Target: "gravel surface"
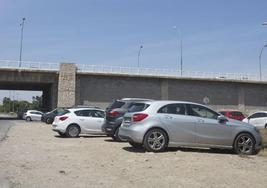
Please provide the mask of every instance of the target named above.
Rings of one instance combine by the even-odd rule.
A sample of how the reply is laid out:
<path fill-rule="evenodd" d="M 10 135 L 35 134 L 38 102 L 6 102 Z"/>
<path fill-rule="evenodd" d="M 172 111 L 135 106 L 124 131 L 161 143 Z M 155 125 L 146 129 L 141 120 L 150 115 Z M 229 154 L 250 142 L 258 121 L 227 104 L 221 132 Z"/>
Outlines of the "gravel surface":
<path fill-rule="evenodd" d="M 15 126 L 11 128 L 8 134 L 8 138 L 0 143 L 0 187 L 23 187 L 27 188 L 34 187 L 101 187 L 147 187 L 204 187 L 262 187 L 266 188 L 267 182 L 267 158 L 265 155 L 249 156 L 241 156 L 235 155 L 230 152 L 213 152 L 210 150 L 188 149 L 172 149 L 163 153 L 148 153 L 141 149 L 134 149 L 126 143 L 117 143 L 106 137 L 102 136 L 86 136 L 78 138 L 64 138 L 58 137 L 56 133 L 52 131 L 50 126 L 41 123 L 31 122 L 28 123 L 24 122 L 22 126 Z"/>

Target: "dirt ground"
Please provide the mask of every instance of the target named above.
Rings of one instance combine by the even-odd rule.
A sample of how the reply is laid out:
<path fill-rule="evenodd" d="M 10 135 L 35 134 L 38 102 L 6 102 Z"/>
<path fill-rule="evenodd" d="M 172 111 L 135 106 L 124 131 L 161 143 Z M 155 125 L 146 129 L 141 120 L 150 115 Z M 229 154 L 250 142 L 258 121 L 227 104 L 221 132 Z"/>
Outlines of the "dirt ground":
<path fill-rule="evenodd" d="M 25 188 L 36 187 L 41 187 L 45 188 L 52 187 L 125 187 L 190 187 L 262 187 L 266 188 L 267 184 L 267 157 L 265 151 L 256 156 L 239 156 L 226 151 L 222 152 L 212 152 L 211 150 L 187 149 L 172 149 L 163 153 L 150 153 L 134 149 L 126 143 L 117 143 L 106 137 L 102 136 L 86 136 L 78 138 L 64 138 L 58 137 L 56 133 L 52 131 L 50 126 L 42 123 L 30 122 L 28 123 L 24 122 L 19 126 L 15 126 L 11 128 L 6 139 L 0 143 L 0 187 L 21 187 Z"/>

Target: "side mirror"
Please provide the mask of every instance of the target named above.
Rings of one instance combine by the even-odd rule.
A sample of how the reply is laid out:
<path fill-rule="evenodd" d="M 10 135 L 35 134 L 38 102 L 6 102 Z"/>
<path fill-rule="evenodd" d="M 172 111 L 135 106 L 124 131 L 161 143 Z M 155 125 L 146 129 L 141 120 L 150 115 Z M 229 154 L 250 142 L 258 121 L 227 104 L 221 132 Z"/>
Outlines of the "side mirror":
<path fill-rule="evenodd" d="M 221 115 L 222 116 L 218 116 L 218 118 L 217 118 L 219 122 L 220 123 L 224 123 L 228 121 L 228 119 L 226 117 Z"/>

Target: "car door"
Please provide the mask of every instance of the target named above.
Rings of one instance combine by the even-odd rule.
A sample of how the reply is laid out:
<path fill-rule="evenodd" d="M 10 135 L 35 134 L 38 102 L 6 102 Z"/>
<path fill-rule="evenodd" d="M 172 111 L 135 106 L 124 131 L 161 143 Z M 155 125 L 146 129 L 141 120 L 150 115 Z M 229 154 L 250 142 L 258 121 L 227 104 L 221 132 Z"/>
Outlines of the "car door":
<path fill-rule="evenodd" d="M 88 129 L 94 132 L 102 132 L 102 126 L 104 123 L 105 112 L 100 110 L 91 110 L 90 113 L 90 117 L 91 117 L 90 121 L 91 123 L 89 128 L 88 126 Z"/>
<path fill-rule="evenodd" d="M 161 121 L 164 125 L 168 131 L 170 139 L 170 144 L 175 143 L 173 144 L 186 145 L 191 145 L 195 143 L 195 123 L 192 119 L 191 117 L 187 116 L 187 114 L 186 105 L 182 103 L 176 103 L 174 104 L 169 104 L 164 106 L 158 110 L 158 114 L 157 114 Z"/>
<path fill-rule="evenodd" d="M 189 113 L 191 116 L 195 118 L 196 126 L 196 145 L 203 146 L 211 146 L 222 145 L 231 146 L 232 144 L 232 129 L 228 122 L 219 122 L 217 118 L 218 118 L 219 114 L 216 112 L 206 107 L 199 105 L 194 104 L 190 104 L 189 107 Z"/>
<path fill-rule="evenodd" d="M 95 116 L 95 110 L 80 110 L 75 112 L 78 118 L 77 119 L 79 125 L 80 125 L 82 132 L 86 133 L 95 132 L 101 132 L 101 127 L 104 121 L 104 111 L 102 114 L 103 117 L 101 118 L 97 117 L 93 117 Z"/>

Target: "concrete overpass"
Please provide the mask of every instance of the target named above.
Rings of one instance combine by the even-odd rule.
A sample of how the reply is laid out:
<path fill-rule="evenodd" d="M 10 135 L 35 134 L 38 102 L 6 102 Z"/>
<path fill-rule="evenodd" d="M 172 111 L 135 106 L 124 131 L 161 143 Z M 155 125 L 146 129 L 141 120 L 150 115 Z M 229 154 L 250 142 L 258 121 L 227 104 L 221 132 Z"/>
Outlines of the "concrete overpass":
<path fill-rule="evenodd" d="M 48 68 L 42 63 L 31 63 L 35 66 L 26 66 L 26 64 L 19 68 L 5 64 L 0 62 L 0 89 L 13 90 L 36 90 L 43 91 L 43 103 L 48 110 L 55 108 L 57 106 L 69 106 L 81 104 L 88 105 L 97 105 L 101 107 L 105 107 L 113 99 L 128 97 L 148 98 L 157 99 L 182 100 L 205 103 L 217 109 L 224 108 L 232 108 L 241 110 L 247 113 L 257 110 L 267 110 L 267 81 L 259 81 L 252 75 L 228 74 L 189 74 L 185 72 L 181 75 L 179 71 L 168 71 L 160 69 L 144 69 L 109 67 L 105 66 L 79 65 L 65 63 L 53 65 Z"/>

